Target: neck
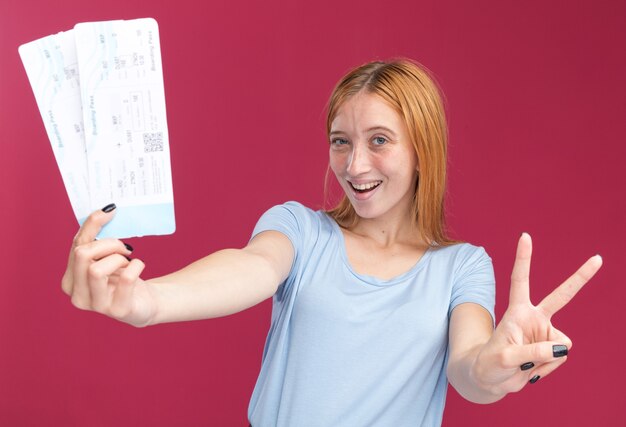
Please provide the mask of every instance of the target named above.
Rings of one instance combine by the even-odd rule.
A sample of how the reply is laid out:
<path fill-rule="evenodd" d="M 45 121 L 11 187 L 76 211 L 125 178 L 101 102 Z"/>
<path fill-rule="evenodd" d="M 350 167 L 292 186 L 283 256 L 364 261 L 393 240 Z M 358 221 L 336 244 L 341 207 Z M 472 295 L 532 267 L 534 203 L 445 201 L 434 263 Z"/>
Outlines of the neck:
<path fill-rule="evenodd" d="M 422 246 L 424 243 L 421 237 L 417 226 L 411 219 L 408 214 L 400 218 L 374 218 L 370 219 L 357 217 L 355 225 L 345 228 L 349 231 L 357 235 L 371 240 L 381 247 L 390 247 L 397 244 L 408 245 L 417 245 Z"/>

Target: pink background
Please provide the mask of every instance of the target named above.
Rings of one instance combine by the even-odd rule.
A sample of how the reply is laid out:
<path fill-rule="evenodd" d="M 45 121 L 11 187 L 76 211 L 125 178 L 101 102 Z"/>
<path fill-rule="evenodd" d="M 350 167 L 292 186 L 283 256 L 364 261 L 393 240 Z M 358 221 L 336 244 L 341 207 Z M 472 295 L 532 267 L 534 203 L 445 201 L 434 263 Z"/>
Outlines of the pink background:
<path fill-rule="evenodd" d="M 160 1 L 110 0 L 105 2 L 0 0 L 0 260 L 3 276 L 0 285 L 0 425 L 129 426 L 141 425 L 246 426 L 246 407 L 258 372 L 271 306 L 268 302 L 230 318 L 137 329 L 73 308 L 59 287 L 70 242 L 77 228 L 29 85 L 18 56 L 17 45 L 72 27 L 77 22 L 153 16 L 160 24 L 172 157 L 178 230 L 174 235 L 129 240 L 148 267 L 145 278 L 169 272 L 219 248 L 244 246 L 259 215 L 272 205 L 294 198 L 314 208 L 322 207 L 327 148 L 323 129 L 324 105 L 336 80 L 351 67 L 373 59 L 405 56 L 417 59 L 435 72 L 447 96 L 450 122 L 449 220 L 455 236 L 485 247 L 494 260 L 498 284 L 497 316 L 501 316 L 508 301 L 508 283 L 517 237 L 525 230 L 535 238 L 531 296 L 536 303 L 589 256 L 601 253 L 606 265 L 593 281 L 553 322 L 575 341 L 569 362 L 556 373 L 492 406 L 468 404 L 451 390 L 443 424 L 496 426 L 625 425 L 623 386 L 626 380 L 623 308 L 626 295 L 623 278 L 625 225 L 626 9 L 625 1 L 327 1 Z"/>

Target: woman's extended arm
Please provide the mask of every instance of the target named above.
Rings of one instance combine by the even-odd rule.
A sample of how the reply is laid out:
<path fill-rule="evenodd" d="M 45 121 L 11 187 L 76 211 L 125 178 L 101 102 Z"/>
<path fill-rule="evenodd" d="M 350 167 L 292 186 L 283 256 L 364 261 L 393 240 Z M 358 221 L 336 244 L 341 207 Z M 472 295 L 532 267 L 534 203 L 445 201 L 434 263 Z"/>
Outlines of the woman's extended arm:
<path fill-rule="evenodd" d="M 532 305 L 529 298 L 529 278 L 532 244 L 529 234 L 523 234 L 519 241 L 511 281 L 509 305 L 496 329 L 492 332 L 492 321 L 488 311 L 476 304 L 467 303 L 457 306 L 452 312 L 449 331 L 450 355 L 447 369 L 449 381 L 463 397 L 477 403 L 489 403 L 499 400 L 508 393 L 518 391 L 527 384 L 547 375 L 566 361 L 567 352 L 572 346 L 571 340 L 551 324 L 551 317 L 569 302 L 582 287 L 589 281 L 602 265 L 600 256 L 593 256 L 571 276 L 536 306 Z"/>
<path fill-rule="evenodd" d="M 119 239 L 94 240 L 102 226 L 112 218 L 113 214 L 97 211 L 87 219 L 74 239 L 66 271 L 62 281 L 62 288 L 70 296 L 74 305 L 82 309 L 92 310 L 136 326 L 145 326 L 159 323 L 209 318 L 227 315 L 246 309 L 272 296 L 279 285 L 288 275 L 294 255 L 292 246 L 288 238 L 279 232 L 270 231 L 259 233 L 244 249 L 228 249 L 216 252 L 172 274 L 145 281 L 139 277 L 145 265 L 139 260 L 126 258 L 132 253 Z"/>

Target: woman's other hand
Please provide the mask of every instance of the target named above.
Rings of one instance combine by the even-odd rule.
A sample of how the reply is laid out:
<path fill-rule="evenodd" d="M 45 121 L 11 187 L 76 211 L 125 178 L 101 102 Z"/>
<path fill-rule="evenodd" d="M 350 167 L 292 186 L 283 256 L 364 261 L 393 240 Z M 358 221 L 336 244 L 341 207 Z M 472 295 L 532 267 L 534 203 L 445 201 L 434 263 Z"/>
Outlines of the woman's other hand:
<path fill-rule="evenodd" d="M 529 383 L 534 383 L 552 372 L 566 361 L 568 352 L 572 345 L 571 340 L 551 323 L 552 316 L 569 303 L 581 288 L 592 278 L 602 265 L 602 258 L 598 255 L 590 258 L 570 277 L 547 296 L 536 306 L 531 303 L 529 295 L 529 278 L 532 248 L 531 237 L 524 232 L 519 241 L 511 281 L 509 305 L 494 333 L 478 354 L 471 373 L 478 383 L 497 394 L 518 391 Z"/>

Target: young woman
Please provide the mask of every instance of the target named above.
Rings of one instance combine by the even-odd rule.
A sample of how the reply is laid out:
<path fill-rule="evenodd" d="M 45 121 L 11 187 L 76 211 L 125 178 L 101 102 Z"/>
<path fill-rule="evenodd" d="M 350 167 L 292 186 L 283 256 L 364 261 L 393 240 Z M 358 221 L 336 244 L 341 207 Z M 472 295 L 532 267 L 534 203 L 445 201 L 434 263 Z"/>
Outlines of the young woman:
<path fill-rule="evenodd" d="M 117 239 L 94 240 L 101 227 L 113 217 L 114 204 L 92 214 L 75 237 L 62 287 L 78 308 L 93 310 L 136 326 L 222 316 L 238 312 L 273 296 L 272 322 L 265 348 L 261 371 L 249 407 L 249 420 L 255 426 L 356 426 L 375 425 L 408 426 L 441 424 L 448 380 L 468 401 L 492 403 L 553 371 L 564 362 L 572 341 L 549 322 L 552 315 L 566 304 L 602 265 L 600 256 L 592 257 L 571 277 L 535 307 L 529 301 L 530 236 L 521 235 L 512 276 L 509 308 L 494 331 L 494 270 L 484 249 L 449 239 L 444 232 L 444 202 L 447 131 L 443 106 L 437 86 L 421 66 L 407 60 L 369 63 L 352 71 L 339 82 L 330 99 L 327 122 L 330 166 L 346 195 L 334 210 L 315 212 L 293 201 L 270 209 L 261 217 L 246 248 L 220 250 L 168 276 L 142 281 L 143 262 L 129 259 L 132 249 Z"/>

